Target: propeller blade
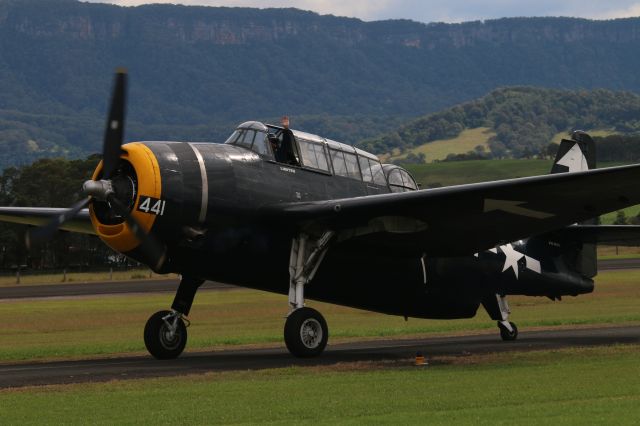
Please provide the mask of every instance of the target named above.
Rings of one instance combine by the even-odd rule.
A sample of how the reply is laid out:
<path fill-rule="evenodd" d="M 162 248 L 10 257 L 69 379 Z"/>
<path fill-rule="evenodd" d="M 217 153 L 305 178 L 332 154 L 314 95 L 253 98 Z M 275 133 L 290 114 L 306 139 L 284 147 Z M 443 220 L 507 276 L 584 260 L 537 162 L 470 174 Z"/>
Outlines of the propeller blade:
<path fill-rule="evenodd" d="M 145 232 L 134 217 L 131 214 L 125 205 L 114 196 L 110 195 L 108 201 L 119 216 L 126 218 L 124 219 L 134 233 L 136 237 L 140 242 L 140 249 L 150 262 L 150 266 L 155 270 L 159 270 L 166 259 L 166 247 L 160 242 L 150 233 Z"/>
<path fill-rule="evenodd" d="M 25 241 L 27 248 L 30 248 L 37 244 L 41 243 L 50 239 L 59 228 L 63 224 L 74 217 L 83 209 L 87 207 L 91 199 L 87 198 L 76 203 L 70 208 L 60 215 L 54 218 L 46 224 L 46 225 L 28 230 L 25 236 Z"/>
<path fill-rule="evenodd" d="M 117 167 L 120 159 L 124 130 L 125 118 L 127 71 L 119 68 L 116 73 L 110 108 L 105 131 L 103 145 L 103 159 L 102 182 L 107 181 L 111 178 Z M 98 193 L 106 195 L 107 200 L 115 212 L 124 219 L 140 242 L 139 248 L 155 270 L 160 269 L 166 258 L 166 247 L 151 234 L 146 233 L 122 202 L 118 200 L 109 185 L 110 192 L 100 186 Z M 79 211 L 86 207 L 93 198 L 87 198 L 77 203 L 44 226 L 30 230 L 26 235 L 26 243 L 28 248 L 37 243 L 50 239 L 60 226 L 77 215 Z M 90 193 L 89 188 L 85 182 L 84 190 Z"/>
<path fill-rule="evenodd" d="M 109 179 L 115 170 L 120 159 L 121 149 L 123 138 L 125 119 L 126 89 L 127 77 L 126 70 L 122 69 L 118 69 L 116 73 L 109 114 L 107 121 L 103 143 L 103 168 L 102 179 Z"/>

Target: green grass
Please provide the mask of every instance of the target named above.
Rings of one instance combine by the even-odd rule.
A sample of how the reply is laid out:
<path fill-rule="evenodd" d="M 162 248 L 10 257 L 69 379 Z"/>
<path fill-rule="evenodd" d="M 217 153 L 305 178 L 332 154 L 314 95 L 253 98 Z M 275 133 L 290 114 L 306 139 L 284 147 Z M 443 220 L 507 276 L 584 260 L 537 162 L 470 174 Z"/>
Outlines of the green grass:
<path fill-rule="evenodd" d="M 606 254 L 602 255 L 598 254 L 598 260 L 613 260 L 632 259 L 636 259 L 640 258 L 640 247 L 618 247 L 620 253 L 616 254 L 615 253 L 616 246 L 604 246 L 602 247 L 615 252 L 612 254 Z M 600 254 L 601 248 L 599 246 L 599 252 Z"/>
<path fill-rule="evenodd" d="M 409 360 L 377 363 L 351 363 L 330 367 L 294 367 L 274 370 L 215 373 L 184 377 L 111 382 L 99 384 L 68 385 L 0 391 L 0 424 L 180 424 L 255 424 L 259 423 L 286 424 L 492 424 L 639 424 L 640 418 L 640 365 L 637 361 L 639 347 L 629 345 L 597 348 L 496 354 L 452 358 L 432 359 L 429 367 L 412 367 Z"/>
<path fill-rule="evenodd" d="M 538 175 L 548 174 L 553 163 L 549 160 L 479 160 L 477 161 L 466 161 L 446 162 L 416 165 L 416 164 L 405 166 L 418 182 L 426 188 L 434 184 L 445 186 L 506 179 Z"/>
<path fill-rule="evenodd" d="M 623 209 L 623 210 L 627 219 L 638 216 L 640 213 L 640 205 L 638 205 Z M 617 212 L 612 212 L 601 216 L 601 224 L 612 224 L 616 220 Z"/>
<path fill-rule="evenodd" d="M 411 149 L 402 154 L 396 153 L 385 159 L 385 161 L 390 161 L 405 158 L 410 151 L 416 154 L 422 153 L 425 154 L 427 163 L 436 160 L 442 160 L 446 158 L 448 154 L 455 154 L 466 153 L 473 150 L 476 146 L 481 145 L 489 152 L 488 141 L 496 133 L 489 128 L 481 127 L 480 128 L 468 129 L 463 131 L 455 138 L 437 140 L 429 142 Z"/>
<path fill-rule="evenodd" d="M 0 362 L 23 360 L 101 356 L 126 353 L 146 353 L 142 340 L 142 330 L 147 319 L 153 312 L 170 306 L 173 294 L 155 294 L 65 299 L 28 300 L 1 301 L 0 309 Z M 251 290 L 224 291 L 198 293 L 190 318 L 192 322 L 187 350 L 216 349 L 258 344 L 282 346 L 282 330 L 287 309 L 286 297 Z M 553 302 L 545 298 L 517 297 L 509 298 L 513 312 L 512 319 L 520 328 L 640 322 L 640 271 L 605 271 L 598 277 L 596 293 L 575 298 L 567 297 L 561 302 Z M 475 318 L 463 320 L 427 320 L 411 319 L 407 322 L 402 318 L 309 301 L 309 305 L 319 309 L 327 318 L 331 334 L 330 343 L 355 339 L 370 339 L 417 335 L 421 336 L 477 332 L 496 332 L 495 322 L 490 320 L 482 308 Z"/>

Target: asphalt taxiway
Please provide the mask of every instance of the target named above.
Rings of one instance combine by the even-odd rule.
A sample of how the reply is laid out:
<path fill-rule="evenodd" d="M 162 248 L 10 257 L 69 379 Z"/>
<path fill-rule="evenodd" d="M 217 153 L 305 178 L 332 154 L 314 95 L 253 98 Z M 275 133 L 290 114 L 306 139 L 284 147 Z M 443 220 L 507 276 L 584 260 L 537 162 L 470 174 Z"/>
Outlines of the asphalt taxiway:
<path fill-rule="evenodd" d="M 178 279 L 147 279 L 143 280 L 117 281 L 94 282 L 66 284 L 53 284 L 31 285 L 0 287 L 0 300 L 7 299 L 66 297 L 122 294 L 176 292 L 179 283 Z M 238 287 L 231 285 L 220 283 L 207 281 L 200 288 L 200 290 L 222 290 L 237 289 Z"/>
<path fill-rule="evenodd" d="M 0 388 L 8 388 L 38 385 L 109 381 L 114 380 L 176 376 L 220 371 L 255 370 L 296 366 L 324 366 L 357 361 L 382 361 L 386 360 L 404 362 L 410 365 L 417 352 L 421 351 L 429 359 L 446 356 L 464 357 L 469 355 L 511 351 L 527 351 L 574 347 L 600 346 L 618 344 L 640 344 L 640 326 L 622 326 L 616 327 L 547 330 L 543 331 L 522 331 L 516 342 L 502 342 L 496 334 L 418 339 L 399 339 L 379 341 L 369 341 L 330 345 L 321 357 L 310 359 L 295 359 L 284 348 L 235 350 L 187 353 L 176 360 L 158 361 L 146 355 L 100 359 L 12 364 L 0 364 Z"/>

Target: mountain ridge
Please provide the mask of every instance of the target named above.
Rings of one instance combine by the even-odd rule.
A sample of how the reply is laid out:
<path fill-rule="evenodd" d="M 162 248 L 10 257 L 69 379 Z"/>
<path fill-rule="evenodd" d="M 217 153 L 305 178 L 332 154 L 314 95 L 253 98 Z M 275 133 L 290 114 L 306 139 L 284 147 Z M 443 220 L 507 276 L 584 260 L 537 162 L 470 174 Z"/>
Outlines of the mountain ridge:
<path fill-rule="evenodd" d="M 125 65 L 131 74 L 127 139 L 170 139 L 223 141 L 237 123 L 252 119 L 272 120 L 284 114 L 292 116 L 292 126 L 351 143 L 393 130 L 399 122 L 483 96 L 498 87 L 520 85 L 574 89 L 602 88 L 640 92 L 636 70 L 640 67 L 640 57 L 629 53 L 640 49 L 640 18 L 600 21 L 571 18 L 509 18 L 453 24 L 425 24 L 407 20 L 365 21 L 291 9 L 218 8 L 195 6 L 153 5 L 126 7 L 69 0 L 0 0 L 0 167 L 28 162 L 39 156 L 60 155 L 80 156 L 99 151 L 112 69 Z"/>

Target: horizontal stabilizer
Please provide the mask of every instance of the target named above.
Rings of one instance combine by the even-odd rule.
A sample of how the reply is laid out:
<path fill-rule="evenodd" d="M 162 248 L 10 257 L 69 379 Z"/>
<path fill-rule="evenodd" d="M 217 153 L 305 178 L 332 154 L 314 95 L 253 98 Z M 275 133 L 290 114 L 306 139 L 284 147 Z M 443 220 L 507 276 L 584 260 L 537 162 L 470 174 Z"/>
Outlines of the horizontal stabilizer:
<path fill-rule="evenodd" d="M 553 233 L 554 237 L 568 241 L 572 241 L 586 243 L 593 243 L 622 246 L 640 246 L 640 226 L 630 225 L 575 225 L 563 229 Z"/>

